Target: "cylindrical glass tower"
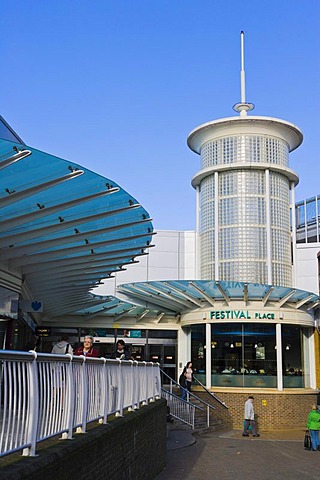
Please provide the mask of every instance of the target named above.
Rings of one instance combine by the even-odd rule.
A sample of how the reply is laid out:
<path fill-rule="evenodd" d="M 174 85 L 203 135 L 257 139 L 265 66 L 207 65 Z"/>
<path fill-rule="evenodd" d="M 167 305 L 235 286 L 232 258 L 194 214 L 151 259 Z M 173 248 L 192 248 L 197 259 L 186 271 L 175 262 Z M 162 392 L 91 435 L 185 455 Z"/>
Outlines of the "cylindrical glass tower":
<path fill-rule="evenodd" d="M 262 284 L 290 286 L 292 281 L 291 235 L 290 228 L 290 191 L 298 182 L 298 176 L 288 166 L 289 153 L 300 145 L 303 137 L 301 132 L 294 124 L 274 118 L 244 115 L 239 117 L 225 118 L 204 124 L 192 131 L 188 138 L 188 145 L 192 150 L 201 155 L 201 170 L 192 178 L 192 184 L 197 190 L 199 196 L 198 200 L 199 268 L 199 279 L 252 282 Z"/>

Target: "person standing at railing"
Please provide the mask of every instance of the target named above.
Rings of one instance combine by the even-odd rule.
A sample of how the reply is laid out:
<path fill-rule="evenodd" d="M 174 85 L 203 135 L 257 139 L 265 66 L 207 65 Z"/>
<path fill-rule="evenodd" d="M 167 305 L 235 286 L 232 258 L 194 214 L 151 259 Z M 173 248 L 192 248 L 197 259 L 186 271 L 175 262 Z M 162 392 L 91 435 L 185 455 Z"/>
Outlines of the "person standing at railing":
<path fill-rule="evenodd" d="M 131 358 L 130 352 L 129 351 L 126 347 L 124 340 L 120 339 L 119 341 L 118 339 L 116 346 L 116 350 L 112 353 L 110 358 L 115 359 L 126 360 L 130 360 Z"/>
<path fill-rule="evenodd" d="M 190 393 L 191 391 L 191 387 L 193 379 L 193 374 L 192 363 L 190 360 L 186 365 L 184 370 L 185 370 L 186 383 L 187 389 Z"/>
<path fill-rule="evenodd" d="M 58 354 L 62 355 L 67 354 L 73 354 L 73 349 L 69 342 L 69 339 L 67 335 L 63 335 L 61 338 L 61 341 L 55 344 L 52 349 L 51 353 L 54 354 Z"/>
<path fill-rule="evenodd" d="M 88 335 L 84 337 L 84 341 L 82 346 L 79 347 L 75 350 L 74 355 L 78 356 L 82 355 L 88 357 L 93 357 L 98 358 L 99 354 L 98 350 L 93 347 L 93 343 L 94 341 L 93 337 Z"/>

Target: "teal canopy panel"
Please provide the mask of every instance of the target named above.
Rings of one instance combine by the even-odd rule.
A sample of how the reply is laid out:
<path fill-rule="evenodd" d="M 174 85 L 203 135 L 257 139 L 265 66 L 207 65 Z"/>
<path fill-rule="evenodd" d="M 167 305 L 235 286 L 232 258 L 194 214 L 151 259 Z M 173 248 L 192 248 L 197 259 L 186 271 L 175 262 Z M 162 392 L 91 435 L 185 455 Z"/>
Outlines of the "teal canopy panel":
<path fill-rule="evenodd" d="M 108 298 L 94 297 L 90 292 L 113 273 L 123 270 L 126 265 L 137 262 L 139 257 L 147 254 L 154 231 L 149 214 L 136 200 L 116 183 L 77 164 L 49 154 L 10 139 L 6 138 L 0 140 L 0 266 L 10 271 L 21 275 L 30 292 L 43 302 L 43 314 L 49 316 L 61 315 L 105 303 Z"/>
<path fill-rule="evenodd" d="M 139 282 L 125 284 L 118 286 L 118 291 L 130 299 L 138 299 L 145 302 L 155 308 L 156 305 L 178 314 L 186 313 L 198 308 L 206 308 L 214 303 L 214 301 L 225 301 L 227 305 L 232 301 L 242 301 L 245 303 L 252 301 L 261 301 L 265 305 L 272 302 L 281 306 L 289 304 L 295 308 L 304 308 L 311 309 L 320 304 L 319 296 L 311 292 L 293 288 L 261 284 L 230 281 L 182 280 L 168 281 L 161 281 Z"/>

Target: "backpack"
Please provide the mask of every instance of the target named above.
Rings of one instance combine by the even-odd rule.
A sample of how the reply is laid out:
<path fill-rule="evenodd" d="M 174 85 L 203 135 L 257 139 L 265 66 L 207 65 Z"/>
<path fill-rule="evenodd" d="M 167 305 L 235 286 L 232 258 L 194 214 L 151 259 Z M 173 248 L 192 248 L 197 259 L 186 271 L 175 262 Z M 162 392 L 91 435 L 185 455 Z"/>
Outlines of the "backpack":
<path fill-rule="evenodd" d="M 183 387 L 184 388 L 186 388 L 187 384 L 186 383 L 186 379 L 184 373 L 181 373 L 181 374 L 179 378 L 179 385 Z"/>

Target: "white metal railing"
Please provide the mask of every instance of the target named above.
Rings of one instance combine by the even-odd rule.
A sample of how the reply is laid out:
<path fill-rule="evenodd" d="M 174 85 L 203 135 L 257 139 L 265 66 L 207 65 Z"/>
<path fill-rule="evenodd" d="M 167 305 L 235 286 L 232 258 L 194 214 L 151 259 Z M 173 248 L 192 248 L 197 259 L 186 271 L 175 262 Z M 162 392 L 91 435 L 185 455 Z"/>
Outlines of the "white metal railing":
<path fill-rule="evenodd" d="M 188 401 L 183 400 L 175 394 L 164 389 L 162 389 L 162 398 L 166 399 L 168 405 L 170 409 L 170 415 L 183 423 L 189 425 L 193 430 L 195 427 L 195 409 L 202 410 L 204 409 L 195 405 Z"/>
<path fill-rule="evenodd" d="M 161 397 L 161 385 L 159 363 L 112 360 L 102 358 L 86 358 L 82 356 L 43 354 L 32 351 L 28 352 L 8 351 L 0 350 L 0 367 L 1 371 L 0 394 L 1 403 L 0 416 L 0 457 L 22 450 L 24 455 L 35 456 L 37 443 L 56 435 L 71 439 L 75 430 L 79 432 L 86 432 L 86 424 L 95 421 L 107 424 L 107 417 L 112 414 L 122 416 L 124 410 L 134 410 Z"/>
<path fill-rule="evenodd" d="M 166 387 L 162 388 L 162 397 L 167 399 L 167 402 L 170 407 L 170 412 L 174 416 L 179 420 L 190 425 L 194 429 L 194 416 L 191 424 L 189 420 L 186 421 L 184 417 L 185 411 L 184 407 L 186 403 L 189 405 L 195 405 L 189 402 L 196 402 L 202 407 L 195 407 L 199 410 L 203 410 L 206 409 L 206 423 L 207 427 L 210 427 L 210 410 L 216 410 L 214 406 L 206 402 L 201 398 L 189 391 L 186 392 L 187 396 L 186 401 L 182 399 L 173 393 L 173 387 L 180 388 L 180 385 L 168 375 L 161 369 L 160 370 L 161 374 L 169 380 L 168 391 Z M 197 379 L 195 379 L 205 390 L 213 398 L 226 408 L 229 408 L 213 394 L 206 389 Z M 168 392 L 170 396 L 166 397 L 166 392 Z M 175 409 L 173 414 L 171 411 L 171 408 Z M 193 413 L 195 416 L 196 408 Z M 180 417 L 180 413 L 183 415 Z"/>

